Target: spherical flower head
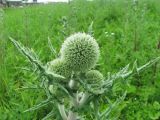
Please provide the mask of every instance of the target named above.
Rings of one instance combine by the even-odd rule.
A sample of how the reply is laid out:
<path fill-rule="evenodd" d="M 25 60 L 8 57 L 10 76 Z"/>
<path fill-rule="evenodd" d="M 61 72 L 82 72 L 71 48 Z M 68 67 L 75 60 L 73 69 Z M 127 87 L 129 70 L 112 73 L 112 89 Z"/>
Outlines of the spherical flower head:
<path fill-rule="evenodd" d="M 101 73 L 97 70 L 91 70 L 87 72 L 86 72 L 85 76 L 87 81 L 89 84 L 94 83 L 99 83 L 103 80 L 104 80 L 103 74 Z"/>
<path fill-rule="evenodd" d="M 67 64 L 66 63 L 66 62 L 59 58 L 57 59 L 56 59 L 48 63 L 47 64 L 47 69 L 50 71 L 65 77 L 66 79 L 70 77 L 71 75 L 71 70 Z"/>
<path fill-rule="evenodd" d="M 73 71 L 78 72 L 86 71 L 94 67 L 97 61 L 98 61 L 99 55 L 100 54 L 99 47 L 95 39 L 91 36 L 87 34 L 83 33 L 76 33 L 67 38 L 62 45 L 62 47 L 60 51 L 62 59 L 64 59 L 69 65 Z"/>

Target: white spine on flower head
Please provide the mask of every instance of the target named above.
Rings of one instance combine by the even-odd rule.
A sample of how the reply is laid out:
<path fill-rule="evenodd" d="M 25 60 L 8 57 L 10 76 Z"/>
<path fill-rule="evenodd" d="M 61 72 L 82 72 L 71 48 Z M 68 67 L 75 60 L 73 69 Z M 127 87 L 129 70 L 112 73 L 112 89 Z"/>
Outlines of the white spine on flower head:
<path fill-rule="evenodd" d="M 83 33 L 75 33 L 66 39 L 62 45 L 62 47 L 60 51 L 61 56 L 63 60 L 67 62 L 67 63 L 71 68 L 73 71 L 78 72 L 83 72 L 88 70 L 94 67 L 95 66 L 97 61 L 98 61 L 99 55 L 100 54 L 99 47 L 95 39 L 91 36 L 87 34 Z"/>

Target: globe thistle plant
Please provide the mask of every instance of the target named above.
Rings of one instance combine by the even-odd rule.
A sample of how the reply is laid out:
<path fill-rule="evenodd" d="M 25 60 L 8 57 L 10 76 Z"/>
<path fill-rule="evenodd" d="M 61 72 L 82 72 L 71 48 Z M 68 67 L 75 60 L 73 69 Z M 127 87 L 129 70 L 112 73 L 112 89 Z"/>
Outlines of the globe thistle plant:
<path fill-rule="evenodd" d="M 99 47 L 95 39 L 91 36 L 87 34 L 83 33 L 76 33 L 67 38 L 62 45 L 62 47 L 60 51 L 61 57 L 66 61 L 73 71 L 78 72 L 86 71 L 94 67 L 95 66 L 97 61 L 98 61 L 99 55 L 100 54 Z"/>
<path fill-rule="evenodd" d="M 106 94 L 108 94 L 112 87 L 114 82 L 118 79 L 121 78 L 125 79 L 132 75 L 138 73 L 143 70 L 147 67 L 152 65 L 160 60 L 160 57 L 150 61 L 141 67 L 137 67 L 137 63 L 135 62 L 133 67 L 131 70 L 129 64 L 123 68 L 118 72 L 112 75 L 110 74 L 106 77 L 103 76 L 102 73 L 97 70 L 90 70 L 95 66 L 98 59 L 100 53 L 98 44 L 94 38 L 84 33 L 76 33 L 67 38 L 64 42 L 60 51 L 61 56 L 45 65 L 44 66 L 33 51 L 23 46 L 23 45 L 11 38 L 10 39 L 20 52 L 27 57 L 29 61 L 33 64 L 36 69 L 38 76 L 42 79 L 41 84 L 41 88 L 45 91 L 47 99 L 43 101 L 39 104 L 25 111 L 26 112 L 35 110 L 45 106 L 52 105 L 52 110 L 43 120 L 53 119 L 60 120 L 82 120 L 87 119 L 102 120 L 106 120 L 110 119 L 110 113 L 114 107 L 118 106 L 119 103 L 125 99 L 126 92 L 112 104 L 106 105 L 106 100 L 108 100 L 108 103 L 111 103 Z M 61 114 L 57 114 L 56 110 Z M 117 113 L 114 118 L 117 118 Z M 64 108 L 67 107 L 67 109 Z"/>

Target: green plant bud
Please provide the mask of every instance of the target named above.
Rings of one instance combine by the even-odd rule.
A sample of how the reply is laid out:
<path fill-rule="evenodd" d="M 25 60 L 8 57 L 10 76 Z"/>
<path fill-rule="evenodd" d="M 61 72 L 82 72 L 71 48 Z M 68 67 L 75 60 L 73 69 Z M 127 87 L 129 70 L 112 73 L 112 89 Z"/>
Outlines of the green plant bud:
<path fill-rule="evenodd" d="M 104 78 L 102 74 L 103 73 L 101 73 L 97 70 L 91 70 L 89 71 L 85 74 L 85 78 L 86 77 L 88 83 L 90 84 L 102 82 L 100 81 L 104 80 Z"/>
<path fill-rule="evenodd" d="M 57 59 L 56 59 L 48 63 L 47 62 L 47 67 L 49 71 L 53 71 L 55 73 L 63 76 L 67 79 L 70 78 L 71 74 L 71 69 L 70 68 L 66 63 L 66 62 L 59 58 Z"/>
<path fill-rule="evenodd" d="M 73 71 L 78 72 L 86 71 L 94 67 L 97 61 L 98 61 L 99 55 L 100 54 L 99 47 L 95 39 L 89 35 L 84 33 L 76 33 L 67 38 L 62 45 L 62 47 L 60 51 L 62 59 L 64 59 L 69 65 Z"/>

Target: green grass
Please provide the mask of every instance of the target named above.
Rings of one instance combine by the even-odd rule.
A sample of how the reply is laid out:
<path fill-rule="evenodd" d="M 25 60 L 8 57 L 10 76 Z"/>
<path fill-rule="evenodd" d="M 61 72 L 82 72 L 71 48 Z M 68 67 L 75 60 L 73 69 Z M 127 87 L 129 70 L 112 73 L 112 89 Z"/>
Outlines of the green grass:
<path fill-rule="evenodd" d="M 48 45 L 48 37 L 50 38 L 55 49 L 59 52 L 60 46 L 66 37 L 75 32 L 88 32 L 88 27 L 93 20 L 93 26 L 94 36 L 100 45 L 101 53 L 101 57 L 99 61 L 100 66 L 98 68 L 103 74 L 107 75 L 108 72 L 114 73 L 129 63 L 133 64 L 136 59 L 139 65 L 145 64 L 148 61 L 159 56 L 160 50 L 158 46 L 160 42 L 160 34 L 159 30 L 160 26 L 160 0 L 139 0 L 138 4 L 134 4 L 132 0 L 96 0 L 92 2 L 87 2 L 83 0 L 79 1 L 70 2 L 70 4 L 62 3 L 46 5 L 40 5 L 28 6 L 21 8 L 6 8 L 0 11 L 0 91 L 0 119 L 5 120 L 35 120 L 40 119 L 48 113 L 50 107 L 41 109 L 33 112 L 23 113 L 23 111 L 45 99 L 45 94 L 40 90 L 16 90 L 24 86 L 29 86 L 38 84 L 38 77 L 30 71 L 25 70 L 24 68 L 31 68 L 28 62 L 14 47 L 11 43 L 8 38 L 10 36 L 21 42 L 26 46 L 33 49 L 38 55 L 41 60 L 44 64 L 55 58 L 51 52 Z M 136 75 L 128 79 L 126 85 L 120 84 L 113 86 L 113 91 L 111 91 L 111 98 L 115 98 L 123 91 L 127 90 L 128 92 L 126 99 L 118 109 L 120 112 L 118 115 L 121 120 L 152 120 L 160 119 L 160 64 L 157 63 L 139 75 Z M 114 36 L 110 34 L 114 32 Z"/>

